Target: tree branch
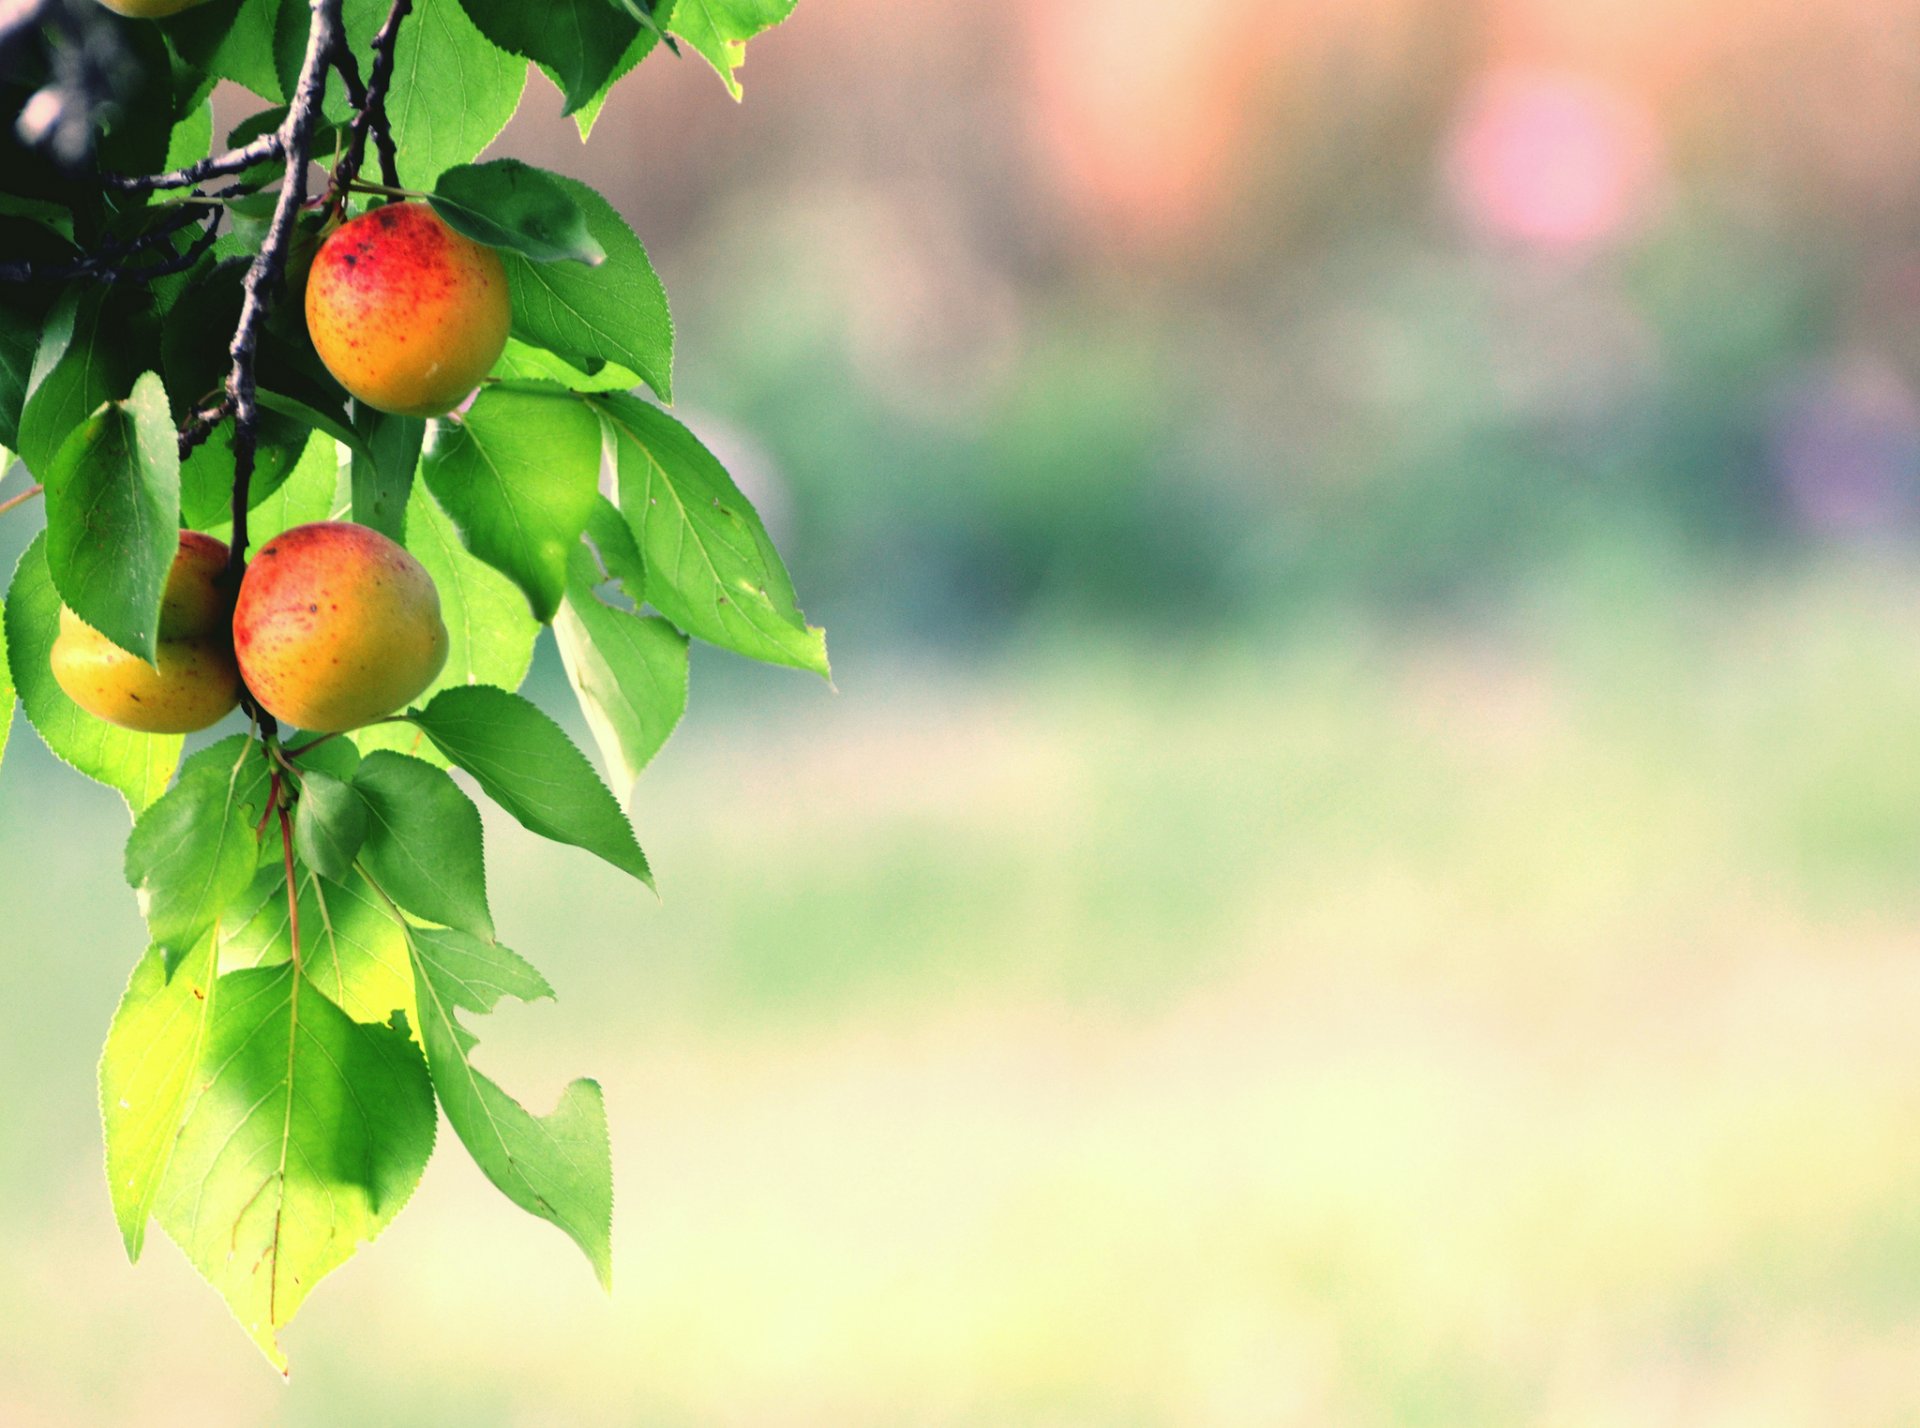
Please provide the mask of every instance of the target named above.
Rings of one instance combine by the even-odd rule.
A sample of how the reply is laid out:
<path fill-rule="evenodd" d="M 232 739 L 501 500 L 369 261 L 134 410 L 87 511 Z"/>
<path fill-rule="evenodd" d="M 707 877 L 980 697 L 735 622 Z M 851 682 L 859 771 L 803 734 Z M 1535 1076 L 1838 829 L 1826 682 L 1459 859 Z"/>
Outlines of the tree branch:
<path fill-rule="evenodd" d="M 308 43 L 290 107 L 277 135 L 286 166 L 279 197 L 264 243 L 244 279 L 242 312 L 229 351 L 233 363 L 227 384 L 235 421 L 235 477 L 232 498 L 232 536 L 227 577 L 236 585 L 245 568 L 250 489 L 255 462 L 260 415 L 256 396 L 256 357 L 259 338 L 275 291 L 284 273 L 287 253 L 299 209 L 305 201 L 312 135 L 319 118 L 326 87 L 327 70 L 334 55 L 345 48 L 341 17 L 342 0 L 311 0 Z"/>
<path fill-rule="evenodd" d="M 393 0 L 388 16 L 371 42 L 373 59 L 367 83 L 362 87 L 357 67 L 350 53 L 343 50 L 342 76 L 356 111 L 350 126 L 346 153 L 334 172 L 333 181 L 336 192 L 342 194 L 362 169 L 370 133 L 377 146 L 383 180 L 388 187 L 399 187 L 396 150 L 391 135 L 386 103 L 395 68 L 395 54 L 400 26 L 412 9 L 413 0 Z"/>
<path fill-rule="evenodd" d="M 285 155 L 287 142 L 284 129 L 264 134 L 245 145 L 170 172 L 154 175 L 132 175 L 102 174 L 102 182 L 108 187 L 128 193 L 148 193 L 160 190 L 196 187 L 210 178 L 236 175 L 258 164 Z"/>

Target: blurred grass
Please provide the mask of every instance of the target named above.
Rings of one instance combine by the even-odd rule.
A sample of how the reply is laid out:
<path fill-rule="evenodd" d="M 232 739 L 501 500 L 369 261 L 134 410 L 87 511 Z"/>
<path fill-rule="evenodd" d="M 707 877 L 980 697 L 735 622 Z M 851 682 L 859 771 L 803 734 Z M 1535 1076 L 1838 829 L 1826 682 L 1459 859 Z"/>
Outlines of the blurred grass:
<path fill-rule="evenodd" d="M 80 789 L 24 736 L 0 776 L 0 1069 L 8 1088 L 0 1135 L 0 1424 L 899 1425 L 1893 1425 L 1920 1422 L 1920 1042 L 1919 884 L 1920 570 L 1854 558 L 1761 577 L 1679 570 L 1639 547 L 1590 559 L 1473 623 L 1321 618 L 1281 638 L 1203 645 L 1044 633 L 990 668 L 872 664 L 842 649 L 838 699 L 800 681 L 706 665 L 689 725 L 642 784 L 635 812 L 666 900 L 494 820 L 489 830 L 502 935 L 551 974 L 561 1001 L 495 1017 L 483 1062 L 537 1103 L 581 1071 L 607 1082 L 619 1161 L 617 1293 L 606 1303 L 565 1242 L 500 1201 L 448 1137 L 409 1215 L 317 1295 L 290 1335 L 295 1384 L 283 1391 L 164 1241 L 136 1272 L 122 1264 L 99 1179 L 91 1074 L 102 1027 L 138 942 L 132 896 L 112 890 L 124 820 L 111 796 Z"/>

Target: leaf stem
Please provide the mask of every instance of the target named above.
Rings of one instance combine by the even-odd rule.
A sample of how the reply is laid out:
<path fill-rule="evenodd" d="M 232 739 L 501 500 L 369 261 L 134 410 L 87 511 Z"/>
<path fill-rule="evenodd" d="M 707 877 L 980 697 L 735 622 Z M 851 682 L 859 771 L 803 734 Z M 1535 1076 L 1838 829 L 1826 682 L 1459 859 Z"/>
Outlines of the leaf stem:
<path fill-rule="evenodd" d="M 37 483 L 5 500 L 0 502 L 0 515 L 41 494 L 45 487 Z"/>
<path fill-rule="evenodd" d="M 297 980 L 302 971 L 297 888 L 290 821 L 284 807 L 278 810 L 283 846 L 283 859 L 288 893 L 289 927 L 291 958 Z"/>

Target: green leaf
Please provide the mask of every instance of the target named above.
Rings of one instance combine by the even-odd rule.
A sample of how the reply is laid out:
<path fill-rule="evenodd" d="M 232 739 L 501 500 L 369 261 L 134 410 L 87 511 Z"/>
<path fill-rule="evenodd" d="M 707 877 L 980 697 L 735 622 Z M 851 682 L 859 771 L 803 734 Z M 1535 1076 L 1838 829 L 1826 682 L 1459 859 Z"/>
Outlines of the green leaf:
<path fill-rule="evenodd" d="M 567 114 L 583 105 L 601 88 L 639 31 L 639 24 L 601 0 L 549 0 L 533 6 L 523 0 L 460 0 L 470 18 L 495 46 L 538 62 L 549 72 L 565 98 Z"/>
<path fill-rule="evenodd" d="M 136 1262 L 143 1250 L 147 1221 L 171 1157 L 205 1046 L 215 998 L 215 937 L 203 937 L 170 975 L 163 949 L 151 947 L 133 971 L 109 1030 L 98 1071 L 110 1199 L 129 1259 Z"/>
<path fill-rule="evenodd" d="M 156 659 L 161 601 L 179 543 L 180 469 L 174 428 L 162 380 L 152 372 L 141 375 L 127 400 L 109 403 L 70 436 L 46 473 L 47 564 L 63 600 L 79 617 L 117 645 L 151 663 Z"/>
<path fill-rule="evenodd" d="M 415 1015 L 414 993 L 405 940 L 387 908 L 357 871 L 344 881 L 325 879 L 308 867 L 296 867 L 300 933 L 304 974 L 353 1019 L 371 1025 L 385 1025 L 397 1010 L 411 1021 Z M 269 861 L 260 868 L 247 895 L 236 903 L 228 918 L 236 923 L 221 945 L 222 966 L 273 966 L 291 961 L 292 937 L 279 839 L 270 840 Z"/>
<path fill-rule="evenodd" d="M 497 380 L 524 382 L 550 382 L 573 392 L 629 391 L 641 385 L 641 377 L 618 364 L 594 362 L 595 371 L 589 372 L 544 349 L 510 338 L 501 358 L 490 375 Z"/>
<path fill-rule="evenodd" d="M 424 703 L 443 688 L 479 683 L 517 690 L 529 672 L 539 628 L 524 596 L 509 579 L 465 549 L 454 526 L 424 484 L 415 486 L 407 527 L 407 546 L 430 574 L 440 594 L 442 616 L 449 635 L 449 655 L 440 675 L 417 702 Z M 386 748 L 443 765 L 444 758 L 419 730 L 405 724 L 375 724 L 353 732 L 353 741 L 365 752 Z"/>
<path fill-rule="evenodd" d="M 49 661 L 58 630 L 60 599 L 47 569 L 44 532 L 34 538 L 18 564 L 4 606 L 5 634 L 12 676 L 27 717 L 51 752 L 86 776 L 119 790 L 134 813 L 141 812 L 163 793 L 177 765 L 183 742 L 181 736 L 142 734 L 116 727 L 89 714 L 70 701 L 53 677 Z"/>
<path fill-rule="evenodd" d="M 256 548 L 295 526 L 327 519 L 332 514 L 339 483 L 339 450 L 333 438 L 317 431 L 311 435 L 289 476 L 274 493 L 253 507 L 249 521 L 250 544 Z M 213 529 L 220 538 L 230 540 L 230 527 L 223 525 Z"/>
<path fill-rule="evenodd" d="M 483 685 L 443 690 L 426 707 L 408 714 L 451 761 L 471 774 L 487 794 L 521 824 L 541 836 L 583 848 L 652 886 L 651 874 L 624 813 L 588 761 L 546 714 L 520 696 Z"/>
<path fill-rule="evenodd" d="M 323 876 L 337 881 L 347 878 L 366 841 L 371 820 L 368 805 L 353 785 L 315 768 L 303 772 L 293 826 L 294 846 L 301 861 Z"/>
<path fill-rule="evenodd" d="M 649 28 L 643 23 L 635 37 L 593 97 L 574 111 L 573 116 L 583 143 L 587 141 L 603 112 L 607 101 L 620 81 L 643 61 L 661 42 L 657 27 Z M 668 42 L 677 55 L 678 48 L 669 36 Z"/>
<path fill-rule="evenodd" d="M 8 662 L 4 615 L 5 611 L 4 602 L 0 602 L 0 760 L 3 760 L 11 731 L 16 694 Z"/>
<path fill-rule="evenodd" d="M 274 25 L 283 0 L 215 0 L 160 23 L 170 47 L 191 66 L 237 83 L 270 102 L 286 99 L 275 68 Z"/>
<path fill-rule="evenodd" d="M 745 62 L 745 42 L 787 18 L 794 10 L 797 0 L 675 0 L 668 21 L 671 31 L 689 43 L 710 62 L 736 100 L 742 96 L 737 71 Z"/>
<path fill-rule="evenodd" d="M 175 786 L 142 813 L 126 845 L 124 864 L 127 881 L 135 890 L 153 942 L 164 951 L 169 968 L 176 966 L 209 927 L 250 885 L 259 856 L 253 830 L 266 806 L 270 781 L 264 755 L 248 736 L 235 734 L 188 759 Z"/>
<path fill-rule="evenodd" d="M 581 535 L 598 492 L 602 437 L 592 412 L 570 395 L 492 387 L 484 389 L 460 422 L 439 424 L 422 466 L 427 486 L 461 530 L 468 549 L 519 584 L 537 618 L 550 621 L 564 591 L 567 556 Z"/>
<path fill-rule="evenodd" d="M 106 304 L 96 295 L 76 289 L 73 296 L 62 299 L 50 313 L 36 352 L 15 445 L 30 471 L 43 480 L 68 436 L 107 401 L 126 395 L 136 374 L 123 325 L 107 313 Z"/>
<path fill-rule="evenodd" d="M 824 632 L 805 623 L 788 572 L 757 514 L 714 456 L 681 423 L 636 397 L 608 396 L 595 399 L 615 437 L 620 504 L 646 560 L 646 599 L 679 627 L 702 639 L 759 660 L 802 668 L 829 677 Z"/>
<path fill-rule="evenodd" d="M 459 6 L 445 0 L 417 6 L 400 31 L 388 109 L 402 180 L 416 189 L 430 189 L 446 170 L 474 159 L 500 133 L 519 105 L 527 74 L 527 63 L 489 42 Z M 388 3 L 381 0 L 378 9 L 384 18 Z"/>
<path fill-rule="evenodd" d="M 236 472 L 234 425 L 228 420 L 194 450 L 180 466 L 181 519 L 190 529 L 211 530 L 230 521 L 232 490 Z M 293 471 L 306 448 L 309 436 L 308 424 L 275 411 L 263 410 L 249 495 L 250 505 L 256 509 L 274 496 Z"/>
<path fill-rule="evenodd" d="M 667 621 L 611 608 L 593 592 L 597 574 L 587 550 L 577 550 L 567 595 L 553 626 L 564 666 L 618 795 L 629 791 L 643 768 L 668 739 L 685 710 L 688 691 L 688 639 Z"/>
<path fill-rule="evenodd" d="M 640 241 L 609 202 L 584 183 L 556 177 L 585 214 L 588 230 L 608 255 L 599 267 L 534 264 L 514 253 L 503 253 L 513 308 L 513 335 L 587 368 L 598 362 L 615 362 L 638 374 L 664 400 L 671 400 L 673 329 L 665 292 Z"/>
<path fill-rule="evenodd" d="M 597 501 L 588 523 L 586 534 L 608 576 L 621 583 L 626 595 L 637 605 L 645 601 L 645 562 L 633 532 L 617 506 L 602 495 Z"/>
<path fill-rule="evenodd" d="M 368 813 L 367 838 L 360 855 L 371 878 L 406 911 L 422 919 L 453 927 L 490 940 L 495 934 L 487 902 L 482 822 L 477 808 L 444 771 L 425 762 L 393 752 L 379 751 L 369 754 L 360 765 L 353 782 Z"/>
<path fill-rule="evenodd" d="M 585 213 L 557 176 L 514 159 L 500 159 L 483 164 L 458 166 L 440 175 L 429 202 L 448 224 L 475 241 L 518 253 L 536 262 L 574 261 L 595 267 L 606 260 L 606 251 L 587 229 Z"/>
<path fill-rule="evenodd" d="M 351 461 L 350 476 L 353 520 L 378 531 L 399 543 L 404 541 L 409 500 L 427 427 L 422 418 L 384 413 L 356 404 L 354 419 L 361 438 Z"/>
<path fill-rule="evenodd" d="M 160 1224 L 228 1303 L 240 1323 L 276 1368 L 287 1366 L 276 1337 L 315 1285 L 385 1227 L 409 1199 L 433 1150 L 436 1122 L 432 1087 L 422 1055 L 402 1029 L 354 1022 L 290 965 L 228 973 L 217 986 L 199 1090 L 186 1117 L 154 1208 Z"/>
<path fill-rule="evenodd" d="M 335 414 L 324 411 L 296 398 L 261 388 L 256 394 L 261 409 L 289 418 L 310 432 L 317 430 L 346 446 L 357 455 L 372 456 L 372 447 L 368 438 Z"/>
<path fill-rule="evenodd" d="M 213 111 L 210 103 L 203 103 L 194 109 L 172 129 L 163 169 L 170 170 L 182 168 L 206 158 L 212 153 L 213 131 Z"/>
<path fill-rule="evenodd" d="M 36 352 L 40 344 L 42 332 L 41 322 L 33 316 L 5 304 L 0 304 L 0 443 L 8 447 L 18 447 L 20 416 L 26 399 Z"/>
<path fill-rule="evenodd" d="M 532 967 L 504 947 L 453 931 L 416 927 L 409 929 L 422 1035 L 436 1090 L 450 1122 L 482 1171 L 515 1205 L 558 1226 L 583 1249 L 604 1287 L 611 1288 L 612 1164 L 604 1101 L 598 1084 L 584 1079 L 570 1083 L 551 1115 L 536 1117 L 473 1067 L 470 1059 L 477 1040 L 456 1018 L 459 1011 L 487 1013 L 505 994 L 527 1001 L 552 995 L 548 985 Z"/>

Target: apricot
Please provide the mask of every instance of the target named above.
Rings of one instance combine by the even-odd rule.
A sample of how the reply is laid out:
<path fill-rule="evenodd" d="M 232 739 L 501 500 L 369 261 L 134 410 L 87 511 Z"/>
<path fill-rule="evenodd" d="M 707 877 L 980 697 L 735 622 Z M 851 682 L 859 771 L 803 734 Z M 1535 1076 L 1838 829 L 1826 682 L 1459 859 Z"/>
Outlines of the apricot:
<path fill-rule="evenodd" d="M 148 733 L 190 733 L 209 727 L 237 706 L 241 683 L 231 642 L 229 602 L 218 583 L 228 558 L 228 546 L 204 534 L 184 531 L 163 592 L 155 665 L 118 647 L 63 605 L 50 663 L 57 684 L 84 710 L 119 726 Z"/>
<path fill-rule="evenodd" d="M 99 0 L 105 7 L 127 17 L 136 18 L 162 18 L 170 16 L 205 2 L 205 0 Z"/>
<path fill-rule="evenodd" d="M 455 232 L 424 202 L 405 202 L 376 208 L 342 225 L 325 239 L 314 258 L 306 286 L 305 309 L 312 344 L 331 373 L 357 400 L 387 413 L 429 417 L 443 415 L 459 404 L 491 370 L 503 352 L 512 320 L 505 268 L 496 251 Z"/>
<path fill-rule="evenodd" d="M 354 729 L 397 711 L 421 694 L 443 669 L 450 648 L 437 589 L 423 566 L 397 543 L 370 528 L 347 522 L 326 521 L 296 527 L 272 539 L 256 553 L 243 578 L 233 620 L 233 636 L 240 672 L 256 701 L 279 720 L 319 734 Z"/>

